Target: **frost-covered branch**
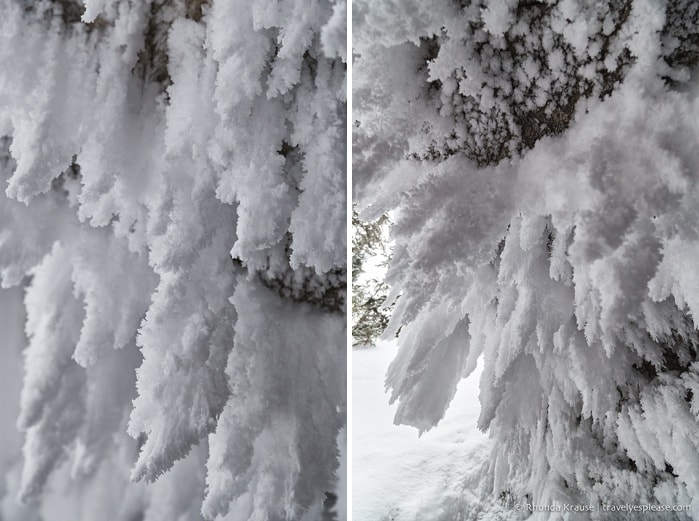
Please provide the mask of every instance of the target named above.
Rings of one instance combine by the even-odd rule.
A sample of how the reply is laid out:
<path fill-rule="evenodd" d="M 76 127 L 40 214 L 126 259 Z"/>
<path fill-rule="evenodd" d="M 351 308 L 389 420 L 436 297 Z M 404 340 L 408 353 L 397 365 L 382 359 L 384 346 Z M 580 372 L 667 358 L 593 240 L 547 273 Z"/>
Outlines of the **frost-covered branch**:
<path fill-rule="evenodd" d="M 70 519 L 98 519 L 109 511 L 112 519 L 192 519 L 222 517 L 229 519 L 294 519 L 320 512 L 325 493 L 334 490 L 341 430 L 345 422 L 345 122 L 344 3 L 327 1 L 109 0 L 0 0 L 0 135 L 5 136 L 0 174 L 7 188 L 0 200 L 0 274 L 3 286 L 25 285 L 28 337 L 19 423 L 25 437 L 22 477 L 1 494 L 45 501 L 35 512 L 52 503 L 51 481 L 64 484 L 73 494 L 64 507 Z M 82 496 L 102 497 L 107 487 L 111 498 L 125 497 L 122 505 L 83 501 Z M 2 519 L 26 519 L 26 510 L 19 514 L 2 505 Z M 128 483 L 132 480 L 157 481 L 152 485 Z"/>
<path fill-rule="evenodd" d="M 699 171 L 696 74 L 699 13 L 694 2 L 655 3 L 641 0 L 601 3 L 570 0 L 543 2 L 385 2 L 356 2 L 354 189 L 362 216 L 370 220 L 390 210 L 396 218 L 391 233 L 396 244 L 387 278 L 393 295 L 400 294 L 387 334 L 400 330 L 401 349 L 388 374 L 399 421 L 427 431 L 441 419 L 459 383 L 483 358 L 480 428 L 489 430 L 495 441 L 488 481 L 492 500 L 504 494 L 532 504 L 618 502 L 699 505 L 698 421 L 695 383 L 697 376 L 697 214 Z M 385 19 L 395 20 L 386 31 Z"/>

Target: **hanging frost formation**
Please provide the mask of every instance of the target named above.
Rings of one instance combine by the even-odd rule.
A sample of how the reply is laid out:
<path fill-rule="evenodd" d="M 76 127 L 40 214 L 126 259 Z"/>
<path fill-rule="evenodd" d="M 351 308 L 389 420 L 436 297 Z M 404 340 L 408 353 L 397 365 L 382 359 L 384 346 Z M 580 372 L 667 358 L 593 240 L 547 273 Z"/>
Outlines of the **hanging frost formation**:
<path fill-rule="evenodd" d="M 0 273 L 3 287 L 26 284 L 26 346 L 18 425 L 24 436 L 23 462 L 0 459 L 7 477 L 0 488 L 0 519 L 29 519 L 29 512 L 11 504 L 11 493 L 30 503 L 41 497 L 48 482 L 72 482 L 76 498 L 93 497 L 69 518 L 158 519 L 216 519 L 294 520 L 319 509 L 325 492 L 334 490 L 341 430 L 345 422 L 345 68 L 345 5 L 328 1 L 110 0 L 0 0 L 0 133 L 2 140 L 0 171 L 6 190 L 0 200 Z M 128 480 L 157 483 L 129 485 Z"/>
<path fill-rule="evenodd" d="M 699 519 L 699 231 L 699 85 L 695 77 L 699 54 L 699 8 L 694 1 L 656 2 L 648 0 L 519 2 L 515 0 L 440 2 L 357 0 L 354 12 L 355 43 L 354 190 L 365 220 L 393 210 L 395 250 L 387 278 L 393 295 L 400 295 L 386 335 L 400 331 L 401 347 L 386 380 L 398 404 L 396 421 L 427 430 L 441 419 L 459 383 L 483 358 L 480 429 L 488 429 L 495 442 L 486 485 L 488 498 L 513 497 L 524 502 L 692 504 L 692 513 L 663 513 L 659 519 Z M 535 513 L 535 519 L 556 519 L 559 513 Z M 604 517 L 599 511 L 579 519 Z"/>

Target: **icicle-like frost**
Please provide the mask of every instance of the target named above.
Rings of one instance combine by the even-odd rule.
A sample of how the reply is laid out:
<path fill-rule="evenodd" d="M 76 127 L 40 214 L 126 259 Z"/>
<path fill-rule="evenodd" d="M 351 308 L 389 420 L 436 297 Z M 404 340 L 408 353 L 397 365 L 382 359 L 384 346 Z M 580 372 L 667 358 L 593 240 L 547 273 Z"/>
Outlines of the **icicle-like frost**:
<path fill-rule="evenodd" d="M 209 438 L 210 454 L 207 479 L 208 493 L 202 510 L 209 519 L 226 512 L 232 500 L 241 503 L 232 509 L 239 511 L 247 494 L 253 502 L 247 508 L 250 519 L 293 519 L 319 498 L 314 482 L 324 482 L 332 488 L 334 468 L 326 467 L 322 462 L 333 459 L 337 450 L 334 440 L 343 422 L 342 390 L 345 380 L 345 366 L 336 362 L 344 347 L 345 324 L 342 317 L 319 311 L 310 306 L 285 303 L 258 282 L 238 283 L 232 302 L 237 311 L 235 349 L 230 353 L 226 371 L 232 394 L 219 419 L 216 430 Z M 322 402 L 311 397 L 317 394 L 325 398 Z M 302 435 L 306 440 L 298 444 Z"/>
<path fill-rule="evenodd" d="M 386 379 L 399 405 L 396 420 L 427 430 L 442 418 L 457 380 L 475 364 L 463 361 L 483 353 L 479 428 L 489 430 L 495 441 L 487 483 L 494 497 L 514 497 L 530 504 L 626 502 L 692 505 L 692 511 L 667 518 L 697 519 L 697 450 L 696 365 L 699 355 L 696 253 L 699 156 L 695 144 L 699 131 L 699 91 L 695 77 L 699 51 L 688 35 L 697 32 L 699 11 L 688 1 L 660 5 L 642 0 L 601 4 L 569 1 L 556 4 L 492 1 L 467 2 L 448 17 L 437 8 L 428 16 L 400 10 L 389 0 L 358 5 L 356 24 L 354 183 L 361 214 L 367 218 L 394 211 L 392 237 L 396 245 L 387 280 L 398 299 L 387 335 L 400 331 L 400 349 Z M 391 14 L 395 17 L 384 33 L 377 32 L 378 21 Z"/>
<path fill-rule="evenodd" d="M 19 425 L 25 436 L 21 476 L 14 459 L 0 465 L 9 486 L 0 485 L 0 517 L 13 520 L 47 512 L 76 521 L 110 513 L 116 521 L 198 519 L 205 494 L 205 514 L 235 519 L 294 519 L 319 510 L 324 492 L 334 490 L 339 460 L 338 435 L 344 423 L 345 208 L 345 1 L 287 0 L 276 2 L 78 0 L 25 2 L 0 0 L 0 178 L 7 184 L 0 200 L 0 276 L 3 287 L 25 286 L 28 336 Z M 9 494 L 41 500 L 27 510 L 15 505 Z M 225 489 L 229 480 L 244 485 Z"/>

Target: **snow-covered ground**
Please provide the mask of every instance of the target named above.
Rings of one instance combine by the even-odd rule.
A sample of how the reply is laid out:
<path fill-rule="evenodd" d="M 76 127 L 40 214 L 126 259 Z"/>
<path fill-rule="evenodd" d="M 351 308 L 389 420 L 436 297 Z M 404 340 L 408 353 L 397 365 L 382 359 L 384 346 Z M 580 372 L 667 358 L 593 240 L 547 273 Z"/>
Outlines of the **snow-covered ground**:
<path fill-rule="evenodd" d="M 418 519 L 459 521 L 467 519 L 486 519 L 488 515 L 482 507 L 475 491 L 483 474 L 482 470 L 489 453 L 490 439 L 475 427 L 479 413 L 478 390 L 480 370 L 461 382 L 454 400 L 445 417 L 437 427 L 419 437 L 416 429 L 392 424 L 396 405 L 388 406 L 388 396 L 384 390 L 384 375 L 396 352 L 395 342 L 379 342 L 376 348 L 353 349 L 353 489 L 352 508 L 354 521 L 413 521 Z M 487 511 L 502 510 L 496 505 L 488 505 Z M 504 512 L 498 512 L 498 519 L 503 519 Z"/>

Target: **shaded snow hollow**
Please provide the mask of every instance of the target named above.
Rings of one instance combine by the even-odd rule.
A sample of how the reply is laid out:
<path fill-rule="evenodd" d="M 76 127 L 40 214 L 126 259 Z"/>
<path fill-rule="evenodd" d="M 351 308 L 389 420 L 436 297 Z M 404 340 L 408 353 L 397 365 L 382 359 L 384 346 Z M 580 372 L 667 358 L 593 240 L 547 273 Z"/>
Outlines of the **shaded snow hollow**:
<path fill-rule="evenodd" d="M 416 428 L 392 424 L 397 404 L 389 405 L 389 398 L 384 389 L 384 378 L 388 367 L 396 352 L 396 343 L 380 341 L 376 348 L 356 348 L 352 354 L 353 382 L 353 480 L 352 517 L 354 521 L 411 521 L 419 519 L 441 520 L 492 519 L 507 520 L 510 516 L 499 505 L 481 505 L 479 479 L 489 456 L 490 442 L 487 435 L 478 431 L 476 425 L 480 409 L 478 398 L 480 368 L 459 384 L 456 395 L 444 418 L 438 426 L 419 437 Z"/>

